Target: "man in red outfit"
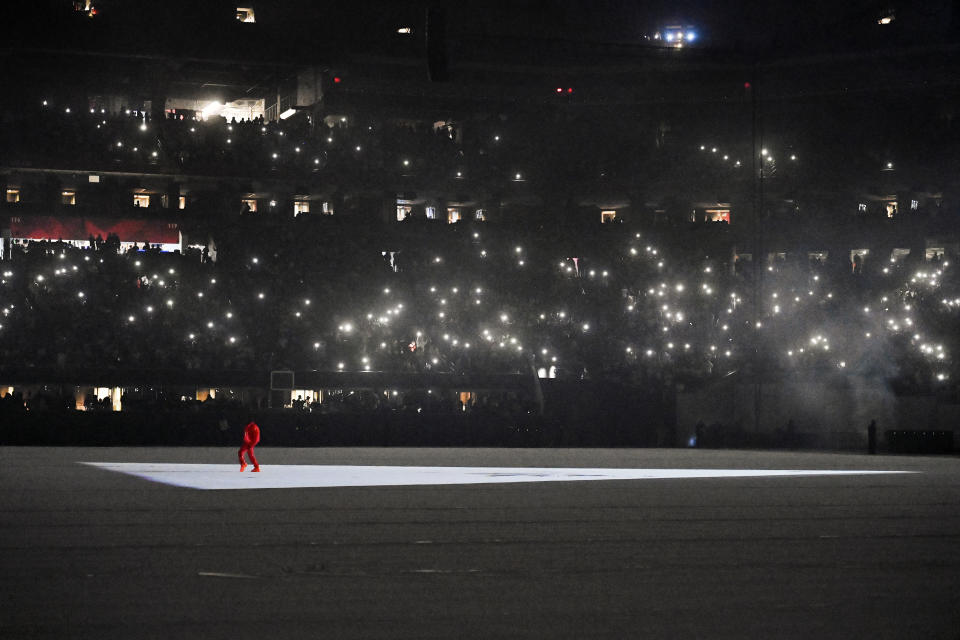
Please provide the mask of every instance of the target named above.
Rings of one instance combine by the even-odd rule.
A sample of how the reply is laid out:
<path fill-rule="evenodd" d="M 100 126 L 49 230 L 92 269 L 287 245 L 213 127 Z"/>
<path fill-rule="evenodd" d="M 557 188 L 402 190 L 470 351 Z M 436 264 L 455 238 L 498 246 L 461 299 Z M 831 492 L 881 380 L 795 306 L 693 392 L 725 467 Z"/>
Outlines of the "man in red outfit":
<path fill-rule="evenodd" d="M 246 469 L 247 465 L 244 459 L 244 453 L 247 453 L 252 464 L 254 465 L 253 472 L 260 472 L 259 465 L 254 453 L 254 447 L 258 444 L 260 437 L 260 431 L 258 426 L 252 418 L 244 430 L 244 438 L 242 447 L 239 449 L 238 454 L 241 467 L 240 470 L 242 472 Z"/>

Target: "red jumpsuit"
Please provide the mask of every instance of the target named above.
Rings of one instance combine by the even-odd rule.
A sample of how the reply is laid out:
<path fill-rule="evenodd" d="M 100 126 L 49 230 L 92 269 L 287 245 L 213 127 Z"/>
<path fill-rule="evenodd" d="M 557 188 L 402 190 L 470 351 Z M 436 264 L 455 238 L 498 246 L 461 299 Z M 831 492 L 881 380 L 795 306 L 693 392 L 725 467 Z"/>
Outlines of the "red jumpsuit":
<path fill-rule="evenodd" d="M 241 465 L 242 472 L 247 466 L 244 460 L 244 453 L 247 453 L 251 462 L 254 466 L 253 472 L 259 471 L 259 465 L 254 453 L 254 447 L 258 444 L 260 437 L 260 431 L 258 425 L 252 421 L 246 425 L 244 432 L 244 438 L 242 447 L 238 451 L 239 460 Z"/>

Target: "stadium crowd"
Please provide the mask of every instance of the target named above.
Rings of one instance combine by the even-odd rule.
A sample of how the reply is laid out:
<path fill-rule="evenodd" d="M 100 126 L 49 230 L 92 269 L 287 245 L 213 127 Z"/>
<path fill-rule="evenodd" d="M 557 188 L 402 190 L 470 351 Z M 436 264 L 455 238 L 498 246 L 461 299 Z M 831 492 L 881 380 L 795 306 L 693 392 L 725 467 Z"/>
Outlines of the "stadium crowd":
<path fill-rule="evenodd" d="M 0 112 L 0 143 L 11 166 L 236 177 L 276 178 L 353 187 L 391 186 L 412 180 L 421 185 L 451 184 L 480 193 L 525 184 L 541 191 L 628 185 L 626 177 L 641 174 L 658 181 L 677 173 L 677 150 L 665 153 L 649 144 L 645 125 L 627 132 L 615 121 L 565 117 L 550 118 L 515 115 L 508 119 L 476 119 L 459 125 L 443 121 L 427 124 L 398 119 L 355 119 L 336 115 L 314 120 L 303 111 L 283 121 L 267 122 L 261 117 L 240 120 L 196 112 L 170 112 L 158 118 L 141 109 L 124 107 L 113 113 L 97 103 L 52 99 Z M 686 181 L 701 178 L 710 173 L 700 158 L 694 172 L 684 171 Z M 731 163 L 721 172 L 724 179 L 749 176 Z"/>
<path fill-rule="evenodd" d="M 322 173 L 325 179 L 339 181 L 363 177 L 369 181 L 374 171 L 387 177 L 415 173 L 427 179 L 453 178 L 452 167 L 464 174 L 468 163 L 485 173 L 490 156 L 484 151 L 466 155 L 449 127 L 419 127 L 405 122 L 349 124 L 346 117 L 311 124 L 305 113 L 280 122 L 265 122 L 262 118 L 242 119 L 170 113 L 164 118 L 152 118 L 149 113 L 125 108 L 113 114 L 100 107 L 71 107 L 46 101 L 38 107 L 4 112 L 0 136 L 9 157 L 20 164 L 100 170 L 141 171 L 233 176 L 305 177 Z"/>
<path fill-rule="evenodd" d="M 0 273 L 0 361 L 32 367 L 152 368 L 357 371 L 527 373 L 532 365 L 541 375 L 570 379 L 607 379 L 648 386 L 676 380 L 704 381 L 739 370 L 772 375 L 820 376 L 838 373 L 880 377 L 920 391 L 955 389 L 960 291 L 953 256 L 883 258 L 870 260 L 833 254 L 824 259 L 790 254 L 754 270 L 752 263 L 707 255 L 691 245 L 665 246 L 625 225 L 602 225 L 573 239 L 560 231 L 509 228 L 478 224 L 433 225 L 408 220 L 389 240 L 381 232 L 345 224 L 335 217 L 297 219 L 279 226 L 251 216 L 217 234 L 215 262 L 209 252 L 162 253 L 153 248 L 119 253 L 114 243 L 81 248 L 58 242 L 36 242 L 16 247 Z"/>

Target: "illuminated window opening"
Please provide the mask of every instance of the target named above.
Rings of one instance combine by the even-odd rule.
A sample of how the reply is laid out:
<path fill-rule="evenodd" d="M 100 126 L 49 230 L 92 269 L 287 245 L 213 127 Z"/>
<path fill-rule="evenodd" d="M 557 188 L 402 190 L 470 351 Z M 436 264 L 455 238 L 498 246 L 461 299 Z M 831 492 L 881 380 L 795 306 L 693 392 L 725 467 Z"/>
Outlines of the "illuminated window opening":
<path fill-rule="evenodd" d="M 75 191 L 71 190 L 65 190 L 61 192 L 61 204 L 72 206 L 76 204 L 76 196 Z"/>
<path fill-rule="evenodd" d="M 432 220 L 436 219 L 436 207 L 425 207 L 425 214 L 427 219 Z"/>
<path fill-rule="evenodd" d="M 602 210 L 601 213 L 601 223 L 607 223 L 614 222 L 617 217 L 617 212 L 614 210 Z"/>
<path fill-rule="evenodd" d="M 485 210 L 481 209 L 477 209 L 475 212 L 475 220 L 478 221 L 482 222 L 486 221 L 486 214 Z"/>
<path fill-rule="evenodd" d="M 398 204 L 396 207 L 396 217 L 397 221 L 403 221 L 410 215 L 412 211 L 412 207 L 408 205 L 404 205 Z"/>
<path fill-rule="evenodd" d="M 302 401 L 308 405 L 314 403 L 322 403 L 323 399 L 323 394 L 322 390 L 300 389 L 291 390 L 291 402 Z"/>
<path fill-rule="evenodd" d="M 910 209 L 914 211 L 918 210 L 919 203 L 918 200 L 913 200 L 912 198 L 910 205 Z"/>
<path fill-rule="evenodd" d="M 730 223 L 730 209 L 707 209 L 705 212 L 705 219 L 709 222 L 723 222 Z"/>
<path fill-rule="evenodd" d="M 294 201 L 294 217 L 298 216 L 302 214 L 306 214 L 310 212 L 310 205 L 309 201 Z"/>
<path fill-rule="evenodd" d="M 134 194 L 133 199 L 133 203 L 134 207 L 141 207 L 145 208 L 150 206 L 150 194 Z"/>
<path fill-rule="evenodd" d="M 184 195 L 180 195 L 178 198 L 178 209 L 183 210 L 186 208 L 186 199 Z"/>
<path fill-rule="evenodd" d="M 6 189 L 6 203 L 16 203 L 20 202 L 20 189 Z"/>
<path fill-rule="evenodd" d="M 447 210 L 447 223 L 451 224 L 459 222 L 461 219 L 461 212 L 459 208 L 455 207 L 449 207 Z"/>
<path fill-rule="evenodd" d="M 867 204 L 865 203 L 859 203 L 858 206 L 858 211 L 861 213 L 866 213 L 867 211 Z"/>
<path fill-rule="evenodd" d="M 910 254 L 910 248 L 894 248 L 891 253 L 891 258 L 894 262 L 898 262 L 902 260 L 907 258 Z"/>
<path fill-rule="evenodd" d="M 849 259 L 853 273 L 861 273 L 862 271 L 863 265 L 870 252 L 869 248 L 862 248 L 860 249 L 854 249 L 849 251 Z"/>
<path fill-rule="evenodd" d="M 322 213 L 325 215 L 334 215 L 334 210 L 331 202 L 325 201 L 322 204 Z"/>
<path fill-rule="evenodd" d="M 249 211 L 255 213 L 257 210 L 257 199 L 241 199 L 241 205 L 246 205 L 249 209 Z"/>
<path fill-rule="evenodd" d="M 75 0 L 73 3 L 75 11 L 86 13 L 87 17 L 92 17 L 96 16 L 98 12 L 92 0 Z"/>
<path fill-rule="evenodd" d="M 97 401 L 103 401 L 105 398 L 110 400 L 111 409 L 114 411 L 121 411 L 121 403 L 122 391 L 120 387 L 96 387 L 95 392 Z"/>
<path fill-rule="evenodd" d="M 888 201 L 885 206 L 886 212 L 888 218 L 892 218 L 897 215 L 898 210 L 896 201 Z"/>
<path fill-rule="evenodd" d="M 236 7 L 236 18 L 239 22 L 248 23 L 256 23 L 255 14 L 253 7 Z"/>

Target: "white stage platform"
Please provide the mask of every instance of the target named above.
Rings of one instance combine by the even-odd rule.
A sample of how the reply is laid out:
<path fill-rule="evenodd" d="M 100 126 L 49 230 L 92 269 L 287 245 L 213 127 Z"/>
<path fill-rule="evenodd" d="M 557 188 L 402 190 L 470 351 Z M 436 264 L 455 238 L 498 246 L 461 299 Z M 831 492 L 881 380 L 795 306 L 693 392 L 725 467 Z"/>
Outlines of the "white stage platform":
<path fill-rule="evenodd" d="M 202 490 L 383 486 L 447 485 L 573 481 L 767 477 L 776 476 L 818 476 L 911 473 L 904 471 L 867 470 L 687 469 L 682 468 L 664 469 L 497 467 L 308 465 L 263 465 L 261 473 L 253 473 L 250 466 L 242 473 L 237 464 L 142 463 L 136 462 L 86 462 L 101 469 L 132 475 L 159 483 Z"/>

